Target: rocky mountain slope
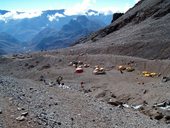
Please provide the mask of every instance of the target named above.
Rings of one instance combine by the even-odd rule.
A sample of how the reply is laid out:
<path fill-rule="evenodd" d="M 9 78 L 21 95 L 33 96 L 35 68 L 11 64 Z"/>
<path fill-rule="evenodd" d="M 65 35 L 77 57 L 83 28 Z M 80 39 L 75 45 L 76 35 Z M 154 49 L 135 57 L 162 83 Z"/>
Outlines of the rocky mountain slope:
<path fill-rule="evenodd" d="M 88 37 L 80 40 L 75 43 L 76 44 L 81 44 L 76 46 L 76 52 L 78 49 L 83 52 L 84 48 L 87 52 L 96 54 L 97 53 L 107 53 L 123 55 L 135 56 L 152 59 L 156 58 L 161 59 L 166 59 L 170 58 L 170 22 L 170 1 L 168 0 L 142 0 L 122 16 L 117 20 L 107 27 L 99 31 L 92 34 Z M 82 43 L 83 44 L 84 47 L 83 49 L 82 47 Z"/>

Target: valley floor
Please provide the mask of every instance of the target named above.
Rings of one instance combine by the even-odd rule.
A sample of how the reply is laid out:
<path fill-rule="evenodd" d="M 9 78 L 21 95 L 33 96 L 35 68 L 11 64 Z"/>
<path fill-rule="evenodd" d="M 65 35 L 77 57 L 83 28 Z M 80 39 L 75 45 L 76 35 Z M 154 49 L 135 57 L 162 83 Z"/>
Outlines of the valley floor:
<path fill-rule="evenodd" d="M 5 128 L 50 128 L 97 128 L 134 128 L 141 127 L 152 128 L 150 127 L 159 128 L 166 128 L 170 127 L 170 113 L 168 106 L 170 95 L 170 91 L 169 82 L 162 82 L 161 80 L 163 76 L 168 76 L 170 72 L 170 60 L 148 60 L 137 58 L 123 56 L 107 55 L 66 55 L 51 53 L 44 53 L 38 54 L 38 53 L 31 56 L 24 56 L 24 58 L 10 57 L 0 59 L 0 109 L 2 112 L 0 115 L 0 127 Z M 84 72 L 79 74 L 75 73 L 75 68 L 68 65 L 70 61 L 81 61 L 84 63 L 90 64 L 90 67 L 84 68 Z M 123 71 L 121 74 L 117 69 L 117 65 L 126 65 L 130 64 L 136 71 L 130 72 Z M 92 73 L 95 65 L 99 65 L 107 70 L 105 75 L 95 75 Z M 142 77 L 141 72 L 145 70 L 160 73 L 160 77 Z M 59 76 L 62 76 L 64 85 L 60 87 L 58 84 L 54 84 Z M 155 105 L 163 102 L 167 104 L 167 106 L 161 108 Z M 23 117 L 23 119 L 19 121 L 17 117 Z"/>

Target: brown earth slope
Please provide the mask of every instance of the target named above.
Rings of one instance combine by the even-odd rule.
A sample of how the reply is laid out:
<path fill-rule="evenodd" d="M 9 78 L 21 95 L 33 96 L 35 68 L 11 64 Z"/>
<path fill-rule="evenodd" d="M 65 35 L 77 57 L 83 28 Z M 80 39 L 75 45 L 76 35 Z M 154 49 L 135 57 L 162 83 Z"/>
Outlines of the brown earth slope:
<path fill-rule="evenodd" d="M 135 128 L 139 127 L 154 128 L 170 128 L 170 113 L 169 109 L 170 89 L 170 81 L 162 82 L 162 76 L 170 76 L 170 60 L 149 60 L 131 57 L 110 55 L 106 54 L 94 55 L 70 55 L 56 54 L 48 52 L 43 52 L 41 53 L 33 54 L 30 56 L 23 55 L 23 57 L 16 57 L 0 58 L 0 110 L 2 111 L 0 114 L 0 127 L 9 128 L 53 128 L 111 128 L 115 127 L 120 128 Z M 84 72 L 80 74 L 75 73 L 75 68 L 72 66 L 68 66 L 70 61 L 81 61 L 91 65 L 87 68 L 83 67 Z M 106 69 L 106 74 L 100 75 L 93 75 L 93 71 L 96 64 Z M 136 70 L 132 72 L 123 71 L 121 74 L 117 67 L 119 65 L 131 66 Z M 141 74 L 144 70 L 161 74 L 159 76 L 151 77 L 145 77 Z M 19 121 L 15 119 L 24 112 L 28 112 L 24 121 Z M 60 76 L 64 77 L 62 81 L 65 86 L 58 85 L 55 80 Z M 163 107 L 153 107 L 160 103 L 167 103 L 167 106 Z M 140 108 L 138 109 L 132 108 L 136 106 Z M 81 82 L 83 82 L 84 87 L 81 86 Z M 24 110 L 17 109 L 19 108 L 24 108 Z"/>
<path fill-rule="evenodd" d="M 78 44 L 73 48 L 77 52 L 86 52 L 94 54 L 100 53 L 125 55 L 143 57 L 141 58 L 156 59 L 154 58 L 163 59 L 168 59 L 170 56 L 170 21 L 170 0 L 142 0 L 128 11 L 121 17 L 107 27 L 97 32 L 92 34 L 88 37 L 81 39 L 74 44 Z"/>

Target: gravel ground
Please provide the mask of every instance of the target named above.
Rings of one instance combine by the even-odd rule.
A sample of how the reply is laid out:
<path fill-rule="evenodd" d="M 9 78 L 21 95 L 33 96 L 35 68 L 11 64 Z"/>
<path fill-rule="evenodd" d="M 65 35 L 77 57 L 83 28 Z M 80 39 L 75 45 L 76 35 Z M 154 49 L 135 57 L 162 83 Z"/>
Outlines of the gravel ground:
<path fill-rule="evenodd" d="M 75 90 L 67 89 L 63 89 L 56 86 L 50 87 L 46 85 L 38 84 L 30 80 L 25 79 L 21 80 L 22 79 L 13 78 L 5 76 L 0 76 L 0 86 L 1 102 L 0 106 L 4 109 L 2 114 L 3 118 L 1 118 L 0 123 L 4 128 L 13 128 L 11 127 L 20 128 L 26 128 L 30 127 L 37 128 L 39 127 L 44 128 L 93 128 L 135 128 L 139 127 L 152 128 L 150 127 L 159 128 L 166 128 L 170 127 L 170 125 L 160 123 L 155 120 L 151 120 L 146 116 L 142 114 L 137 111 L 132 111 L 129 109 L 124 109 L 117 107 L 112 107 L 112 106 L 93 98 L 86 94 L 79 92 Z M 20 122 L 16 121 L 16 117 L 20 115 L 20 113 L 25 111 L 28 113 L 25 120 Z"/>
<path fill-rule="evenodd" d="M 162 76 L 169 76 L 170 68 L 169 69 L 170 61 L 168 60 L 149 60 L 131 57 L 110 55 L 103 54 L 97 55 L 91 55 L 87 54 L 81 55 L 65 55 L 53 52 L 46 52 L 33 54 L 31 58 L 17 59 L 19 58 L 12 58 L 8 56 L 4 59 L 0 59 L 0 104 L 2 111 L 0 124 L 5 128 L 47 128 L 59 127 L 64 128 L 70 127 L 77 128 L 109 128 L 118 127 L 122 128 L 131 127 L 149 127 L 163 127 L 168 128 L 170 124 L 168 124 L 170 112 L 166 111 L 159 111 L 152 108 L 155 103 L 160 103 L 165 101 L 169 101 L 170 95 L 169 86 L 169 82 L 163 83 L 161 81 Z M 84 72 L 76 75 L 74 67 L 67 65 L 71 61 L 80 61 L 91 65 L 89 68 L 84 68 Z M 110 105 L 109 100 L 113 101 L 111 104 L 114 104 L 116 101 L 125 103 L 129 105 L 140 105 L 146 102 L 147 106 L 143 106 L 143 111 L 131 109 L 133 108 L 118 107 L 114 105 Z M 117 65 L 128 65 L 129 61 L 134 63 L 130 65 L 135 68 L 135 72 L 125 72 L 122 74 L 117 69 Z M 140 75 L 142 71 L 146 71 L 144 70 L 161 73 L 161 77 L 147 78 Z M 96 64 L 106 68 L 106 75 L 94 75 L 92 72 Z M 55 81 L 58 76 L 62 76 L 63 80 L 64 86 L 60 87 L 56 85 L 54 86 L 49 85 L 49 82 Z M 40 80 L 40 76 L 44 75 L 47 84 Z M 82 81 L 84 82 L 84 90 L 79 86 Z M 164 118 L 160 118 L 162 113 Z M 28 115 L 24 113 L 28 111 Z M 24 121 L 18 121 L 18 119 L 22 120 Z M 155 117 L 160 119 L 156 120 Z"/>

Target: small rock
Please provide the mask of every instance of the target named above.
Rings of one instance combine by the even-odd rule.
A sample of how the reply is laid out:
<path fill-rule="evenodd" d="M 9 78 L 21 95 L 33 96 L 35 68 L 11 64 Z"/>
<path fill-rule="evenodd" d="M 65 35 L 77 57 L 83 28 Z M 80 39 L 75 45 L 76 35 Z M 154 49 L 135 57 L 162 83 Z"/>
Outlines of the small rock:
<path fill-rule="evenodd" d="M 95 98 L 101 98 L 106 96 L 106 91 L 100 90 L 95 94 Z"/>
<path fill-rule="evenodd" d="M 165 102 L 161 102 L 163 103 L 155 103 L 157 104 L 153 106 L 155 107 L 166 107 L 167 105 L 167 103 Z"/>
<path fill-rule="evenodd" d="M 45 78 L 42 74 L 39 78 L 39 81 L 44 81 L 45 79 Z"/>
<path fill-rule="evenodd" d="M 69 62 L 68 66 L 72 66 L 73 64 L 73 62 Z"/>
<path fill-rule="evenodd" d="M 117 97 L 113 94 L 111 94 L 112 99 L 113 98 L 115 98 Z"/>
<path fill-rule="evenodd" d="M 38 61 L 34 62 L 37 64 L 40 62 Z"/>
<path fill-rule="evenodd" d="M 108 102 L 108 104 L 115 106 L 118 106 L 123 104 L 123 103 L 116 100 L 110 99 Z"/>
<path fill-rule="evenodd" d="M 83 65 L 83 62 L 82 61 L 78 61 L 79 66 L 80 65 Z"/>
<path fill-rule="evenodd" d="M 29 90 L 33 90 L 32 86 L 31 88 L 30 86 Z"/>
<path fill-rule="evenodd" d="M 57 101 L 56 103 L 55 101 L 54 105 L 58 105 Z"/>
<path fill-rule="evenodd" d="M 31 121 L 28 121 L 28 124 L 31 124 Z"/>
<path fill-rule="evenodd" d="M 166 82 L 170 81 L 170 77 L 162 77 L 162 82 Z"/>
<path fill-rule="evenodd" d="M 145 106 L 149 104 L 145 101 L 143 101 L 143 105 L 145 105 Z"/>
<path fill-rule="evenodd" d="M 0 114 L 2 114 L 2 110 L 0 108 Z"/>
<path fill-rule="evenodd" d="M 28 69 L 34 68 L 36 66 L 32 65 L 30 65 L 29 64 Z"/>
<path fill-rule="evenodd" d="M 59 59 L 58 62 L 62 62 L 62 59 Z"/>
<path fill-rule="evenodd" d="M 136 110 L 140 109 L 143 105 L 131 105 L 131 109 L 132 108 Z"/>
<path fill-rule="evenodd" d="M 59 125 L 61 125 L 61 122 L 56 123 Z"/>
<path fill-rule="evenodd" d="M 9 101 L 12 101 L 13 100 L 12 96 L 10 99 L 9 97 Z"/>
<path fill-rule="evenodd" d="M 17 110 L 20 111 L 23 109 L 19 107 L 18 106 Z"/>
<path fill-rule="evenodd" d="M 144 89 L 143 94 L 146 94 L 147 92 L 147 90 L 145 90 Z"/>
<path fill-rule="evenodd" d="M 161 113 L 157 113 L 154 118 L 157 120 L 160 120 L 165 116 Z"/>
<path fill-rule="evenodd" d="M 19 111 L 24 110 L 26 109 L 18 107 L 17 110 Z"/>
<path fill-rule="evenodd" d="M 123 104 L 122 106 L 126 108 L 130 108 L 131 107 L 127 104 Z"/>
<path fill-rule="evenodd" d="M 166 116 L 165 119 L 166 123 L 169 124 L 170 122 L 170 116 Z"/>
<path fill-rule="evenodd" d="M 40 69 L 41 70 L 47 69 L 51 67 L 51 65 L 49 64 L 45 64 L 47 65 L 43 65 Z"/>
<path fill-rule="evenodd" d="M 28 112 L 25 112 L 21 113 L 21 116 L 27 116 L 28 114 Z"/>
<path fill-rule="evenodd" d="M 87 93 L 92 92 L 89 88 L 88 90 L 84 90 L 84 93 Z"/>
<path fill-rule="evenodd" d="M 25 63 L 24 67 L 25 65 L 25 67 L 29 65 L 28 63 Z"/>
<path fill-rule="evenodd" d="M 53 82 L 49 82 L 48 85 L 50 86 L 54 86 L 56 84 Z"/>
<path fill-rule="evenodd" d="M 166 116 L 165 119 L 170 121 L 170 116 Z"/>
<path fill-rule="evenodd" d="M 25 119 L 25 117 L 23 116 L 19 116 L 15 119 L 18 121 L 24 121 Z"/>
<path fill-rule="evenodd" d="M 53 99 L 53 97 L 48 97 L 51 99 Z"/>

